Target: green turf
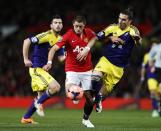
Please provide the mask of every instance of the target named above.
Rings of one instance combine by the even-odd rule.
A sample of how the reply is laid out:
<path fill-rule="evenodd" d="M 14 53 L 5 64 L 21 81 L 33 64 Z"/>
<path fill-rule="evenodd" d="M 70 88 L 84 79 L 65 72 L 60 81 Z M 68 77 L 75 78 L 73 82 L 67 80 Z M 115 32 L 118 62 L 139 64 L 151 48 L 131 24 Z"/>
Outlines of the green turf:
<path fill-rule="evenodd" d="M 89 130 L 98 131 L 161 131 L 161 118 L 151 118 L 150 115 L 150 111 L 122 110 L 108 111 L 104 111 L 100 114 L 96 114 L 94 110 L 91 116 L 91 120 L 95 126 L 95 128 L 93 129 L 88 129 L 84 127 L 81 123 L 82 110 L 69 110 L 55 109 L 49 108 L 45 110 L 46 115 L 44 118 L 40 117 L 35 114 L 34 117 L 40 124 L 36 125 L 25 125 L 20 123 L 20 119 L 23 114 L 26 110 L 18 109 L 0 109 L 0 131 L 85 131 Z"/>

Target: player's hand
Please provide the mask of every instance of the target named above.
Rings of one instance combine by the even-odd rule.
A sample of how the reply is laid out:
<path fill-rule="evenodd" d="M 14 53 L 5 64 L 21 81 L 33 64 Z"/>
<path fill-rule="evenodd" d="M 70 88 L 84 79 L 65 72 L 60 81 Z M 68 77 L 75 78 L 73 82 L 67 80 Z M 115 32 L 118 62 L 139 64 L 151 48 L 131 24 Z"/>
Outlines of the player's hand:
<path fill-rule="evenodd" d="M 124 43 L 124 41 L 120 38 L 116 36 L 110 36 L 109 39 L 114 43 Z"/>
<path fill-rule="evenodd" d="M 90 47 L 87 47 L 87 46 L 78 54 L 76 59 L 79 61 L 85 60 L 87 56 L 89 51 L 90 51 Z"/>
<path fill-rule="evenodd" d="M 151 72 L 154 73 L 155 71 L 155 67 L 153 67 L 155 66 L 151 67 Z"/>
<path fill-rule="evenodd" d="M 140 82 L 144 82 L 145 78 L 146 77 L 141 77 L 140 80 Z"/>
<path fill-rule="evenodd" d="M 26 67 L 31 67 L 32 66 L 32 62 L 28 59 L 24 59 L 24 63 Z"/>
<path fill-rule="evenodd" d="M 48 64 L 50 63 L 47 64 L 44 66 L 43 67 L 44 70 L 48 72 L 51 68 L 52 66 L 52 64 Z"/>

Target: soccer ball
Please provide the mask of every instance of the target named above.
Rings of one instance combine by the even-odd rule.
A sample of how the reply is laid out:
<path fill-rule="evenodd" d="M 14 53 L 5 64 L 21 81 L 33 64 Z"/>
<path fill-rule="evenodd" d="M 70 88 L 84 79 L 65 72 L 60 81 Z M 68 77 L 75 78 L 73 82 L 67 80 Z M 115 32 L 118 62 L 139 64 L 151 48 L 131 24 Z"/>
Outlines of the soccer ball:
<path fill-rule="evenodd" d="M 66 93 L 67 97 L 71 99 L 72 100 L 76 100 L 74 101 L 80 100 L 83 96 L 83 89 L 80 87 L 76 85 L 73 85 L 69 88 L 68 89 Z"/>

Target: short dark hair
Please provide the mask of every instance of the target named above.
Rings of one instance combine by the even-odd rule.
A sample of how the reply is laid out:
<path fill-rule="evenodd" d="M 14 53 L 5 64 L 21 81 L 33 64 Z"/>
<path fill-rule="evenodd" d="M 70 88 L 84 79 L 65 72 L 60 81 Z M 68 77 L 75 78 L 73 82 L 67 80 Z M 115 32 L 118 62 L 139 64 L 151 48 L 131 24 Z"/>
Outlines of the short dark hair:
<path fill-rule="evenodd" d="M 127 15 L 130 20 L 131 20 L 135 17 L 134 16 L 133 8 L 131 7 L 128 8 L 123 10 L 122 9 L 120 13 Z"/>
<path fill-rule="evenodd" d="M 60 15 L 56 14 L 55 15 L 54 14 L 52 18 L 51 21 L 52 23 L 53 19 L 62 19 L 62 17 Z"/>
<path fill-rule="evenodd" d="M 86 24 L 86 18 L 84 16 L 78 15 L 73 19 L 73 23 L 76 21 L 80 23 L 80 22 L 84 22 L 82 23 Z"/>

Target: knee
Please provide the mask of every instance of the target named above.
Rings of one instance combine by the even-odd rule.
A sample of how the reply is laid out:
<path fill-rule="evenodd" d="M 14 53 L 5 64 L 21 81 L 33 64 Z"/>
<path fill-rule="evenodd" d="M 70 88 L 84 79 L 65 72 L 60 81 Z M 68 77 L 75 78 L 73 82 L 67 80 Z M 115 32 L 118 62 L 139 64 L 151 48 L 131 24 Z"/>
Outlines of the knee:
<path fill-rule="evenodd" d="M 103 84 L 102 77 L 99 75 L 92 75 L 92 88 L 95 92 L 99 92 L 99 91 L 101 88 Z"/>
<path fill-rule="evenodd" d="M 49 92 L 51 95 L 55 94 L 55 93 L 60 91 L 60 84 L 57 83 L 57 84 L 50 85 L 49 88 Z"/>
<path fill-rule="evenodd" d="M 56 92 L 59 92 L 61 87 L 60 88 L 60 84 L 56 84 L 58 85 L 55 87 Z"/>
<path fill-rule="evenodd" d="M 86 98 L 86 104 L 89 106 L 93 106 L 94 105 L 93 98 Z"/>
<path fill-rule="evenodd" d="M 101 81 L 102 77 L 99 75 L 92 75 L 92 81 L 96 81 L 97 82 Z"/>
<path fill-rule="evenodd" d="M 92 106 L 94 104 L 92 92 L 91 91 L 91 95 L 88 94 L 88 96 L 85 92 L 86 103 L 90 106 Z"/>
<path fill-rule="evenodd" d="M 57 84 L 53 86 L 53 90 L 55 90 L 57 92 L 61 91 L 60 90 L 60 84 Z"/>

